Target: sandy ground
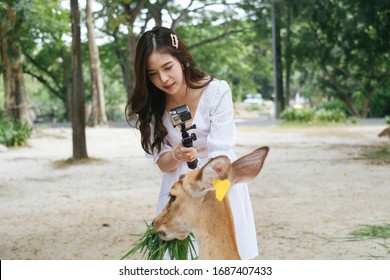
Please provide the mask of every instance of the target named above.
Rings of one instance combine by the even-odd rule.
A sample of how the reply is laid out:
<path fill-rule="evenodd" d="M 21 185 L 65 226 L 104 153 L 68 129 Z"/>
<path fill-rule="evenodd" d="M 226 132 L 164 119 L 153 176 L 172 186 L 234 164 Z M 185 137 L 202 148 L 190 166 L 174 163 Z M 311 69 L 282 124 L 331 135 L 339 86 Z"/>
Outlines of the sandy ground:
<path fill-rule="evenodd" d="M 144 220 L 150 222 L 153 218 L 161 178 L 161 174 L 153 163 L 145 158 L 140 146 L 138 132 L 129 128 L 87 128 L 87 143 L 89 156 L 100 160 L 88 164 L 59 168 L 52 163 L 71 157 L 72 151 L 72 136 L 70 128 L 39 128 L 34 134 L 27 147 L 11 149 L 0 154 L 0 259 L 119 259 L 132 245 L 138 237 L 134 235 L 145 232 Z M 377 133 L 384 129 L 384 125 L 364 125 L 315 128 L 283 128 L 273 125 L 248 126 L 238 125 L 237 155 L 242 155 L 260 146 L 269 146 L 271 150 L 261 174 L 249 184 L 256 222 L 260 254 L 257 259 L 296 259 L 300 260 L 317 259 L 390 259 L 390 241 L 377 239 L 361 241 L 349 241 L 349 234 L 364 224 L 379 225 L 390 222 L 390 165 L 373 165 L 360 157 L 362 147 L 386 145 L 390 140 L 378 138 Z"/>

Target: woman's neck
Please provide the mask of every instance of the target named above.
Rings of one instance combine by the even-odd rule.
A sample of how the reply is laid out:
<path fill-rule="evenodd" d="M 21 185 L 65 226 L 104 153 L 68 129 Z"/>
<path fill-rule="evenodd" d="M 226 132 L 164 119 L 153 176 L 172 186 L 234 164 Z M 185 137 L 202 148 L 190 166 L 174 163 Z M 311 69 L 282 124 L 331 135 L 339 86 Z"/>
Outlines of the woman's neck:
<path fill-rule="evenodd" d="M 178 92 L 176 94 L 172 95 L 166 94 L 166 103 L 167 109 L 169 109 L 186 104 L 187 97 L 188 91 L 187 93 L 188 88 L 187 90 Z"/>

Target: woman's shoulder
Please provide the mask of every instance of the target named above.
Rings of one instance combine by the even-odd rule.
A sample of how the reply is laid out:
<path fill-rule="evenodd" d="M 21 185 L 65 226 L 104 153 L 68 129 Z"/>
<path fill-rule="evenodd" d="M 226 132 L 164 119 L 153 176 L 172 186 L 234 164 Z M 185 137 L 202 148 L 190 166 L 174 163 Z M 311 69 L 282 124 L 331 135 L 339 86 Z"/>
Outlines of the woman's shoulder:
<path fill-rule="evenodd" d="M 204 90 L 203 94 L 203 98 L 207 108 L 216 108 L 221 101 L 221 100 L 226 99 L 232 99 L 230 86 L 229 85 L 225 80 L 221 80 L 213 79 L 206 87 Z"/>
<path fill-rule="evenodd" d="M 215 78 L 206 86 L 205 91 L 207 94 L 216 95 L 220 95 L 227 92 L 228 90 L 230 93 L 230 87 L 228 83 L 224 80 L 219 80 Z"/>
<path fill-rule="evenodd" d="M 211 87 L 219 89 L 230 88 L 228 83 L 224 80 L 220 80 L 215 78 L 213 78 L 209 84 L 208 86 Z"/>

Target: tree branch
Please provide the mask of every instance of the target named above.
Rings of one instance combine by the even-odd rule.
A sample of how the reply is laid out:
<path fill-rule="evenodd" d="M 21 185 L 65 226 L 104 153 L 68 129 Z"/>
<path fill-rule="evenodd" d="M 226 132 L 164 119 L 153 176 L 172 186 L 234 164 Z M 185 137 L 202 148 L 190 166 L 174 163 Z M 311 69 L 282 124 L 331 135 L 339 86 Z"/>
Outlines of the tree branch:
<path fill-rule="evenodd" d="M 234 30 L 226 31 L 223 33 L 217 36 L 210 38 L 207 39 L 194 44 L 188 47 L 189 50 L 199 47 L 203 45 L 211 43 L 219 40 L 224 39 L 228 37 L 233 34 L 238 33 L 246 32 L 250 30 L 251 29 L 242 29 L 240 30 Z"/>
<path fill-rule="evenodd" d="M 132 9 L 129 4 L 121 3 L 121 4 L 124 8 L 125 12 L 126 20 L 130 25 L 132 27 L 137 17 L 137 16 L 141 10 L 145 5 L 147 2 L 147 0 L 138 0 L 137 3 L 136 7 Z"/>
<path fill-rule="evenodd" d="M 61 91 L 56 89 L 50 85 L 50 82 L 41 76 L 38 75 L 31 71 L 27 69 L 24 69 L 24 73 L 28 74 L 33 77 L 37 79 L 40 82 L 51 92 L 56 96 L 62 100 L 65 101 L 65 97 L 63 96 Z"/>
<path fill-rule="evenodd" d="M 373 88 L 370 92 L 370 96 L 378 90 L 378 88 L 380 88 L 387 80 L 390 76 L 390 71 L 386 71 L 388 72 L 383 73 L 379 79 L 379 81 Z"/>
<path fill-rule="evenodd" d="M 356 82 L 356 84 L 360 86 L 360 88 L 364 89 L 364 86 L 360 80 L 355 78 L 349 71 L 345 69 L 334 64 L 330 64 L 330 66 L 331 66 L 342 73 L 346 76 L 350 78 Z"/>

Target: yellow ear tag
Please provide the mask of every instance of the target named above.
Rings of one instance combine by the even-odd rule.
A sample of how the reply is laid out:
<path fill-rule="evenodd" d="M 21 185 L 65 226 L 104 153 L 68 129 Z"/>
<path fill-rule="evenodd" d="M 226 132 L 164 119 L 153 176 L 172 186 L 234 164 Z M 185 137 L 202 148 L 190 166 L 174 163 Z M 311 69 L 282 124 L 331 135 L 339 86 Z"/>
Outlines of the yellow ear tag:
<path fill-rule="evenodd" d="M 213 179 L 212 183 L 214 186 L 216 190 L 216 198 L 220 201 L 222 201 L 229 189 L 231 184 L 229 180 L 227 179 L 221 180 L 217 179 Z"/>

